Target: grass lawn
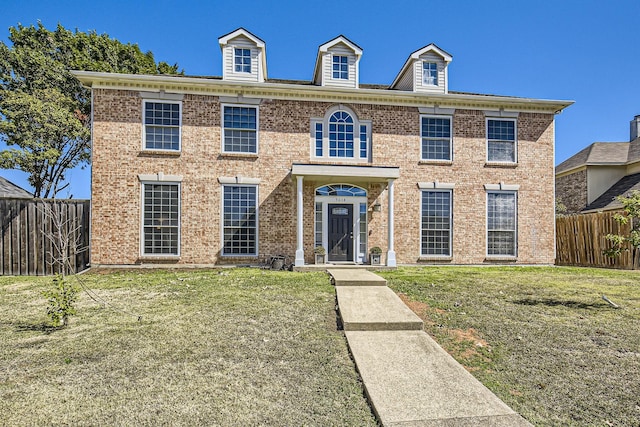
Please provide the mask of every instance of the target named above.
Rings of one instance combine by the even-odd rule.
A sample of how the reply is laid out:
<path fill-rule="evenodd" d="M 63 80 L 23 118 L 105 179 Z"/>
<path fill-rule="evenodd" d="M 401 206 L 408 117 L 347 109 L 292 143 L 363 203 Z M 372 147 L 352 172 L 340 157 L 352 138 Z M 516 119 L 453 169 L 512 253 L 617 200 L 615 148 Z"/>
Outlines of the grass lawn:
<path fill-rule="evenodd" d="M 431 268 L 401 268 L 396 271 L 381 273 L 415 312 L 425 320 L 425 329 L 442 346 L 505 402 L 535 425 L 546 426 L 640 426 L 640 272 L 574 268 L 559 268 L 479 267 L 475 268 L 435 267 Z M 601 298 L 603 293 L 622 308 L 616 310 Z"/>
<path fill-rule="evenodd" d="M 268 425 L 375 426 L 376 422 L 363 394 L 362 385 L 351 361 L 343 333 L 336 327 L 335 292 L 326 275 L 240 269 L 215 271 L 127 271 L 85 274 L 79 277 L 107 307 L 82 294 L 78 303 L 78 314 L 65 329 L 54 330 L 46 326 L 46 302 L 40 293 L 49 286 L 52 278 L 0 277 L 0 425 L 221 425 Z"/>

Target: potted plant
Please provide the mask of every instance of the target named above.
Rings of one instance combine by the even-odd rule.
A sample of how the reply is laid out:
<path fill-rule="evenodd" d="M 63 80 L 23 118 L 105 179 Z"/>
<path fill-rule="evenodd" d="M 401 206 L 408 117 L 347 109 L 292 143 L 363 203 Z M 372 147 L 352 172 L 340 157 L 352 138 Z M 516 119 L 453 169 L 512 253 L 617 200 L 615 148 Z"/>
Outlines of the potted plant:
<path fill-rule="evenodd" d="M 322 246 L 318 246 L 314 248 L 315 260 L 315 264 L 325 264 L 326 262 L 326 252 L 324 247 Z"/>
<path fill-rule="evenodd" d="M 376 246 L 370 249 L 370 264 L 373 265 L 380 265 L 381 263 L 381 258 L 382 250 L 380 247 Z"/>

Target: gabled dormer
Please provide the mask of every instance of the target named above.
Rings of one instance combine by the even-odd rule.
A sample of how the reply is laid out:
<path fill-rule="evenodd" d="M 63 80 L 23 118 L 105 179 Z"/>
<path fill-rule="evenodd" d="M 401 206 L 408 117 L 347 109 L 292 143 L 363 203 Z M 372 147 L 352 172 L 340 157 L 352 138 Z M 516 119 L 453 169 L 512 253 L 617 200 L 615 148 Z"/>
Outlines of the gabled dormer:
<path fill-rule="evenodd" d="M 222 52 L 223 80 L 233 81 L 264 82 L 267 78 L 266 55 L 266 45 L 264 41 L 243 28 L 238 29 L 219 38 L 219 42 Z"/>
<path fill-rule="evenodd" d="M 358 88 L 359 84 L 359 61 L 362 55 L 362 49 L 357 45 L 342 35 L 341 35 L 325 43 L 319 47 L 314 73 L 313 83 L 322 86 L 328 86 Z"/>
<path fill-rule="evenodd" d="M 392 89 L 417 92 L 423 92 L 448 93 L 448 75 L 447 68 L 452 59 L 452 56 L 434 44 L 430 44 L 411 54 L 403 66 L 400 72 L 390 87 Z"/>

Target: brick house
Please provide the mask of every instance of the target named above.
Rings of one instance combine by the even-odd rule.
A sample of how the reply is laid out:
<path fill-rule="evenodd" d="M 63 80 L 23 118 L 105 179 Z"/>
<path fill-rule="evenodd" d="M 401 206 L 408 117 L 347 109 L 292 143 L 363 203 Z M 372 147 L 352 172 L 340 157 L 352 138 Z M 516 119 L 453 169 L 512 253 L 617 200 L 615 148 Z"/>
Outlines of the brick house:
<path fill-rule="evenodd" d="M 616 200 L 617 196 L 627 195 L 633 191 L 640 191 L 640 114 L 630 121 L 630 137 L 628 142 L 595 142 L 559 164 L 556 168 L 556 198 L 565 205 L 568 213 L 587 213 L 600 211 L 620 209 L 623 205 Z"/>
<path fill-rule="evenodd" d="M 74 72 L 81 82 L 93 90 L 92 223 L 91 251 L 92 265 L 121 265 L 150 263 L 199 265 L 256 263 L 263 254 L 289 254 L 298 266 L 314 262 L 314 246 L 326 247 L 329 262 L 367 263 L 369 247 L 383 247 L 383 262 L 390 266 L 400 263 L 442 263 L 473 264 L 503 261 L 526 264 L 554 263 L 554 116 L 572 102 L 452 92 L 448 88 L 448 67 L 453 57 L 432 43 L 410 54 L 391 85 L 367 85 L 359 83 L 359 63 L 363 49 L 342 35 L 319 46 L 312 81 L 291 81 L 268 78 L 265 41 L 241 28 L 219 38 L 223 59 L 223 77 L 197 77 Z"/>

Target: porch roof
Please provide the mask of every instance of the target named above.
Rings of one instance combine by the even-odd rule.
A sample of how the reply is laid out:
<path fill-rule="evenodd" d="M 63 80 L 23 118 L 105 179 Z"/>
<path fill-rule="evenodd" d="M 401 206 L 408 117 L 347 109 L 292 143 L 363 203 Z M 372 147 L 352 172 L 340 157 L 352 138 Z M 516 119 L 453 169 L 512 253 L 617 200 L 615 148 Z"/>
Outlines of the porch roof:
<path fill-rule="evenodd" d="M 400 177 L 400 167 L 361 165 L 363 166 L 341 165 L 313 164 L 303 164 L 293 163 L 291 170 L 292 176 L 303 176 L 307 179 L 312 180 L 320 180 L 328 182 L 338 182 L 347 179 L 352 182 L 386 182 L 391 179 L 396 179 Z"/>

